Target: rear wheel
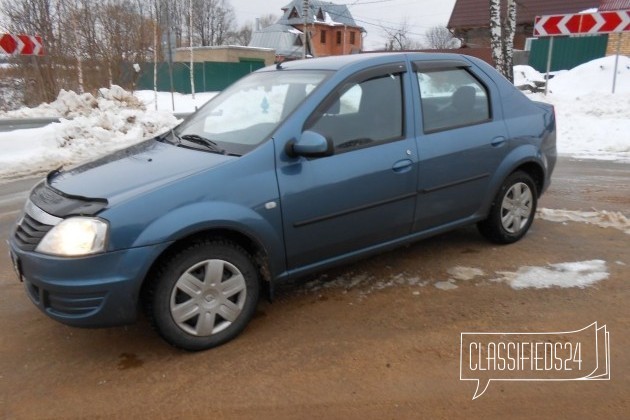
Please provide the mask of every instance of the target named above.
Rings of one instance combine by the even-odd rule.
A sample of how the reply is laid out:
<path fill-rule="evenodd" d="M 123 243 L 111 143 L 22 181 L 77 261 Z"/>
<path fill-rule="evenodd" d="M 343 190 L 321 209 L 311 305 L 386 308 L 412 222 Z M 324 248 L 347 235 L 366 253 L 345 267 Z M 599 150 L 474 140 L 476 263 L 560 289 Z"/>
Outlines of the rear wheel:
<path fill-rule="evenodd" d="M 535 183 L 529 175 L 521 171 L 517 171 L 509 176 L 502 185 L 492 205 L 488 218 L 477 225 L 480 232 L 488 239 L 496 243 L 507 244 L 515 242 L 522 238 L 527 232 L 533 221 L 537 204 L 537 193 Z"/>
<path fill-rule="evenodd" d="M 239 246 L 230 242 L 216 241 L 203 241 L 189 246 L 162 262 L 158 270 L 158 274 L 147 295 L 147 312 L 152 323 L 161 336 L 172 345 L 188 350 L 203 350 L 223 344 L 235 337 L 244 329 L 254 314 L 258 300 L 260 288 L 258 273 L 249 255 Z"/>

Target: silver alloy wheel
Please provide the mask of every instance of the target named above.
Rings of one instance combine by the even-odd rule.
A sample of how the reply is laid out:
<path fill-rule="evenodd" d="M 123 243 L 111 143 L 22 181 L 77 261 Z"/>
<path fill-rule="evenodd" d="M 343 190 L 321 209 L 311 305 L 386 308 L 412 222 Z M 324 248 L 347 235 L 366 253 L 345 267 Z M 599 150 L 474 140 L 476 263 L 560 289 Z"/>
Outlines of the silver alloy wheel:
<path fill-rule="evenodd" d="M 171 293 L 170 304 L 170 313 L 177 326 L 189 334 L 196 336 L 208 336 L 218 333 L 231 325 L 239 316 L 245 304 L 247 292 L 245 279 L 241 272 L 232 264 L 226 261 L 218 259 L 213 259 L 200 262 L 189 268 L 177 281 Z"/>
<path fill-rule="evenodd" d="M 518 182 L 511 186 L 504 196 L 501 207 L 501 222 L 504 229 L 511 234 L 515 234 L 521 231 L 527 224 L 531 216 L 533 207 L 533 200 L 532 191 L 526 183 Z"/>

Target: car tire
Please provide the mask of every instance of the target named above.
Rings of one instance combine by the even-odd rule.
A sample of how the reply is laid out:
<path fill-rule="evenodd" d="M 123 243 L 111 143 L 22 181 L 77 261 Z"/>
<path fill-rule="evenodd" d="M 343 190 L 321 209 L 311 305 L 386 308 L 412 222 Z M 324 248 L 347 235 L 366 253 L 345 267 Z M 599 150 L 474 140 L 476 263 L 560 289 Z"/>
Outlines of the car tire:
<path fill-rule="evenodd" d="M 195 243 L 171 255 L 159 264 L 156 277 L 149 287 L 145 299 L 147 315 L 153 326 L 162 337 L 173 346 L 191 351 L 205 350 L 226 343 L 241 333 L 254 315 L 260 294 L 260 282 L 258 273 L 250 255 L 239 246 L 231 242 L 212 240 L 208 240 Z"/>
<path fill-rule="evenodd" d="M 493 202 L 488 218 L 478 223 L 477 227 L 482 235 L 493 242 L 501 244 L 508 244 L 516 242 L 526 234 L 532 224 L 536 211 L 538 195 L 535 182 L 526 172 L 518 171 L 508 176 L 501 186 Z"/>

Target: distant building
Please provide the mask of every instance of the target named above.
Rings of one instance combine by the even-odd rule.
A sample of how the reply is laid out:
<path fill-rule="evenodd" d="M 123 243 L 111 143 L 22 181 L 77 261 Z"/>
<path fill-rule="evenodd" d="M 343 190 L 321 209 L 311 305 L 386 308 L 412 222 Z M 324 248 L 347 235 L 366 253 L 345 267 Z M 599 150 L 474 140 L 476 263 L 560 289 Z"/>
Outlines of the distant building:
<path fill-rule="evenodd" d="M 364 29 L 355 22 L 347 6 L 318 0 L 310 0 L 308 14 L 306 18 L 308 38 L 307 54 L 316 57 L 357 53 L 362 50 Z M 304 49 L 303 37 L 304 29 L 303 0 L 294 0 L 282 8 L 283 16 L 274 24 L 264 28 L 256 28 L 249 43 L 249 47 L 270 48 L 275 49 L 277 61 L 302 58 Z"/>
<path fill-rule="evenodd" d="M 206 46 L 193 48 L 193 62 L 222 62 L 226 63 L 249 62 L 260 62 L 266 65 L 274 64 L 275 56 L 273 49 L 248 47 L 227 45 L 228 46 Z M 186 63 L 190 61 L 190 49 L 187 47 L 176 48 L 173 61 Z"/>

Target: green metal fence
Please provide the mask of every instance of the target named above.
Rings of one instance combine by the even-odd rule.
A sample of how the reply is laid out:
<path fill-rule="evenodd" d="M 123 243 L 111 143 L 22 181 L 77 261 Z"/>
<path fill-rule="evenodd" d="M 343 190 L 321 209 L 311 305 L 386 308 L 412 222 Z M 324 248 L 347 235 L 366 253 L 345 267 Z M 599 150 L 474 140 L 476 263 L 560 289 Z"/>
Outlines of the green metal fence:
<path fill-rule="evenodd" d="M 568 37 L 555 37 L 553 45 L 551 64 L 551 71 L 570 69 L 586 62 L 605 56 L 608 39 L 608 35 L 600 35 L 598 36 Z M 528 64 L 540 72 L 546 71 L 550 37 L 533 40 Z"/>
<path fill-rule="evenodd" d="M 220 91 L 242 77 L 256 70 L 265 66 L 264 62 L 258 61 L 245 61 L 237 63 L 211 62 L 194 63 L 194 80 L 196 92 L 213 91 Z M 190 63 L 173 62 L 173 87 L 176 92 L 187 94 L 191 93 L 190 78 Z M 154 84 L 154 63 L 145 63 L 140 65 L 140 71 L 135 82 L 135 90 L 153 90 Z M 171 86 L 168 63 L 158 63 L 157 85 L 158 91 L 171 91 Z"/>

